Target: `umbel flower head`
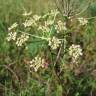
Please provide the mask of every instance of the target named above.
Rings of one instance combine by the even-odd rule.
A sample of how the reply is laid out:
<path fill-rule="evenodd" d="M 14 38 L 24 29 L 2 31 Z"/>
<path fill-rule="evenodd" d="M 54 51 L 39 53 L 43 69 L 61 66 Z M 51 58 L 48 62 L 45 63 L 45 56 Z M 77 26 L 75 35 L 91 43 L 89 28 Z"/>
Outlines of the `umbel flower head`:
<path fill-rule="evenodd" d="M 29 39 L 29 35 L 23 33 L 19 38 L 17 38 L 16 44 L 17 46 L 21 46 Z"/>
<path fill-rule="evenodd" d="M 36 21 L 40 20 L 41 16 L 37 15 L 33 15 L 33 19 Z"/>
<path fill-rule="evenodd" d="M 15 32 L 9 32 L 7 37 L 7 41 L 16 40 L 17 33 Z"/>
<path fill-rule="evenodd" d="M 16 22 L 12 24 L 8 29 L 8 31 L 10 31 L 18 26 L 18 24 Z"/>
<path fill-rule="evenodd" d="M 62 31 L 66 31 L 67 30 L 65 21 L 64 24 L 60 19 L 57 23 L 57 25 L 55 25 L 56 30 L 57 28 L 57 33 L 60 33 Z"/>
<path fill-rule="evenodd" d="M 77 45 L 71 44 L 73 45 L 69 47 L 69 55 L 71 56 L 72 60 L 72 62 L 76 63 L 79 57 L 83 55 L 82 50 L 80 46 L 81 45 Z"/>
<path fill-rule="evenodd" d="M 47 26 L 40 25 L 38 28 L 39 31 L 40 29 L 43 33 L 47 32 L 50 32 L 50 28 Z"/>
<path fill-rule="evenodd" d="M 54 21 L 50 19 L 46 21 L 45 22 L 45 26 L 48 26 L 54 24 Z"/>
<path fill-rule="evenodd" d="M 58 48 L 61 43 L 61 41 L 57 38 L 54 36 L 53 38 L 49 38 L 48 40 L 49 44 L 48 45 L 54 50 Z"/>
<path fill-rule="evenodd" d="M 25 22 L 23 24 L 25 28 L 27 27 L 31 27 L 32 25 L 36 25 L 36 23 L 34 19 L 30 18 L 31 19 L 25 20 Z"/>
<path fill-rule="evenodd" d="M 44 65 L 44 61 L 46 61 L 38 55 L 39 56 L 37 56 L 33 59 L 31 59 L 33 60 L 29 62 L 30 66 L 30 68 L 33 68 L 36 73 L 41 66 L 43 69 Z"/>

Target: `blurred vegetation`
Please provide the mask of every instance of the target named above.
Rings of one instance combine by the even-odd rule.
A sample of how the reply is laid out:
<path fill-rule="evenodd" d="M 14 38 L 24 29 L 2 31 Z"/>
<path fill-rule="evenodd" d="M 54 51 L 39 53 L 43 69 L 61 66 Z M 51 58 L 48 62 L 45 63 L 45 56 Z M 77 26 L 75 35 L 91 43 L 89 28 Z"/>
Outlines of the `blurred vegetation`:
<path fill-rule="evenodd" d="M 28 71 L 29 69 L 26 68 L 26 66 L 24 66 L 24 62 L 22 62 L 22 59 L 24 56 L 25 60 L 28 58 L 27 56 L 31 57 L 26 53 L 26 50 L 23 51 L 23 54 L 20 48 L 20 52 L 22 53 L 18 53 L 18 51 L 14 50 L 14 46 L 9 47 L 11 46 L 6 42 L 6 38 L 8 31 L 8 27 L 13 23 L 17 21 L 20 22 L 21 15 L 25 9 L 28 11 L 32 10 L 32 13 L 35 14 L 42 14 L 47 12 L 55 7 L 56 8 L 54 1 L 55 0 L 0 0 L 0 96 L 96 96 L 96 58 L 96 27 L 95 23 L 91 23 L 91 21 L 95 21 L 96 19 L 91 19 L 89 20 L 90 22 L 87 28 L 86 27 L 86 31 L 83 35 L 78 35 L 76 39 L 78 41 L 80 41 L 80 43 L 84 42 L 84 45 L 83 45 L 87 51 L 85 51 L 86 56 L 85 59 L 85 60 L 87 60 L 82 63 L 87 64 L 87 66 L 90 70 L 94 69 L 93 75 L 94 73 L 95 75 L 95 79 L 90 77 L 89 73 L 84 73 L 83 78 L 82 80 L 82 76 L 78 77 L 73 77 L 72 73 L 68 72 L 67 73 L 66 75 L 71 83 L 71 85 L 67 84 L 67 86 L 66 88 L 65 86 L 65 91 L 67 90 L 67 94 L 70 90 L 72 90 L 69 95 L 62 95 L 63 91 L 62 86 L 58 84 L 56 85 L 55 86 L 56 82 L 54 81 L 54 77 L 50 72 L 50 70 L 46 71 L 46 76 L 46 77 L 44 77 L 45 74 L 42 72 L 41 72 L 39 77 L 37 73 L 30 74 Z M 87 16 L 91 17 L 96 16 L 96 4 L 93 0 L 94 3 L 91 4 L 85 14 L 85 16 Z M 39 47 L 41 47 L 34 44 L 29 46 L 31 46 L 30 52 L 31 51 L 32 54 L 35 48 L 36 50 L 36 46 Z M 41 76 L 43 76 L 44 78 L 46 81 L 47 79 L 47 84 L 45 84 Z M 19 59 L 19 61 L 15 61 L 15 59 Z M 81 40 L 82 36 L 84 38 Z M 70 86 L 74 86 L 72 88 Z M 84 16 L 84 14 L 81 15 Z M 64 80 L 65 82 L 67 81 L 65 80 Z M 69 89 L 68 91 L 67 88 L 68 86 L 68 90 Z M 74 92 L 73 89 L 71 89 L 74 88 Z M 52 76 L 51 78 L 49 77 Z M 53 87 L 54 85 L 54 89 Z"/>

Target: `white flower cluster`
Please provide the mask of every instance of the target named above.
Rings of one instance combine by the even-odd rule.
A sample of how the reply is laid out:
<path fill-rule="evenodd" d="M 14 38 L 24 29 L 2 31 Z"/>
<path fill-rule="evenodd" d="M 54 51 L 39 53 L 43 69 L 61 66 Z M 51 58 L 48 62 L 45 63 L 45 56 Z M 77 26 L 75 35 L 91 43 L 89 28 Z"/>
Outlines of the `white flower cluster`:
<path fill-rule="evenodd" d="M 24 33 L 22 33 L 22 34 L 18 39 L 17 34 L 18 36 L 17 32 L 14 32 L 16 31 L 12 29 L 15 29 L 18 25 L 19 24 L 15 23 L 11 25 L 8 29 L 9 32 L 7 37 L 7 41 L 11 41 L 11 40 L 15 41 L 15 42 L 17 46 L 22 46 L 28 39 L 29 37 L 30 36 Z"/>
<path fill-rule="evenodd" d="M 86 25 L 88 22 L 88 20 L 82 17 L 80 18 L 78 18 L 78 20 L 81 26 L 82 25 Z"/>
<path fill-rule="evenodd" d="M 12 24 L 8 29 L 8 31 L 10 31 L 18 26 L 18 24 L 16 22 Z"/>
<path fill-rule="evenodd" d="M 23 24 L 25 28 L 28 27 L 33 26 L 31 25 L 35 26 L 38 24 L 36 22 L 40 20 L 41 16 L 37 15 L 33 15 L 33 17 L 29 19 L 26 19 L 24 23 Z"/>
<path fill-rule="evenodd" d="M 72 58 L 72 62 L 75 63 L 76 63 L 79 57 L 83 55 L 82 50 L 80 46 L 81 45 L 77 45 L 71 44 L 73 45 L 69 47 L 69 54 Z"/>
<path fill-rule="evenodd" d="M 16 44 L 17 46 L 21 46 L 29 39 L 29 35 L 25 34 L 23 34 L 18 38 L 17 39 Z"/>
<path fill-rule="evenodd" d="M 63 23 L 60 19 L 57 23 L 57 25 L 55 25 L 56 30 L 57 28 L 57 33 L 59 33 L 63 31 L 66 31 L 67 30 L 66 25 L 66 23 Z"/>
<path fill-rule="evenodd" d="M 41 16 L 37 15 L 33 15 L 33 19 L 36 21 L 40 20 Z"/>
<path fill-rule="evenodd" d="M 51 10 L 50 12 L 42 16 L 41 18 L 44 19 L 43 22 L 39 23 L 38 30 L 41 30 L 43 32 L 50 32 L 51 26 L 52 24 L 53 26 L 56 16 L 59 12 L 58 10 Z M 37 16 L 36 15 L 36 17 L 37 17 Z M 39 16 L 39 18 L 40 18 L 40 17 Z M 47 20 L 46 21 L 46 19 L 47 19 Z"/>
<path fill-rule="evenodd" d="M 29 62 L 30 66 L 30 68 L 33 68 L 36 73 L 41 66 L 43 69 L 44 65 L 44 59 L 39 56 L 37 56 L 33 59 L 31 59 L 33 60 Z"/>
<path fill-rule="evenodd" d="M 9 33 L 8 34 L 7 40 L 9 41 L 14 40 L 16 40 L 17 33 L 13 31 L 14 32 L 10 32 L 18 26 L 18 24 L 16 22 L 12 24 L 8 29 Z"/>
<path fill-rule="evenodd" d="M 46 21 L 45 22 L 45 26 L 48 26 L 54 24 L 54 21 L 52 20 L 48 20 Z"/>
<path fill-rule="evenodd" d="M 54 37 L 53 38 L 49 38 L 48 40 L 49 44 L 48 45 L 54 50 L 58 48 L 61 43 L 61 42 L 58 38 Z"/>
<path fill-rule="evenodd" d="M 54 24 L 54 21 L 51 19 L 47 19 L 47 20 L 43 22 L 43 26 L 42 24 L 38 26 L 38 30 L 41 30 L 43 32 L 50 32 L 50 28 L 51 30 L 50 26 Z"/>
<path fill-rule="evenodd" d="M 36 25 L 35 19 L 34 21 L 31 17 L 30 19 L 25 21 L 23 24 L 25 28 L 28 27 L 33 26 L 31 25 Z"/>
<path fill-rule="evenodd" d="M 43 32 L 50 32 L 50 28 L 47 26 L 40 25 L 38 28 L 38 30 L 41 30 Z"/>
<path fill-rule="evenodd" d="M 8 34 L 7 41 L 16 40 L 17 33 L 15 32 L 9 32 Z"/>

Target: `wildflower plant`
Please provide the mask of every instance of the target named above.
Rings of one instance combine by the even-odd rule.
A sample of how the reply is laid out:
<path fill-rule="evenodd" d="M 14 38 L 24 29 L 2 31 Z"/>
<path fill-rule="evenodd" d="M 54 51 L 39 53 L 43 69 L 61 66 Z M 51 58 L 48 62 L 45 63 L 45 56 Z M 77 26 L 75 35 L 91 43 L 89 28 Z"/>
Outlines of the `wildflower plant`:
<path fill-rule="evenodd" d="M 36 79 L 39 77 L 38 81 L 42 82 L 47 85 L 47 90 L 51 90 L 50 93 L 53 94 L 51 89 L 47 83 L 51 86 L 55 88 L 57 88 L 58 94 L 60 91 L 62 95 L 45 95 L 48 96 L 70 96 L 71 93 L 74 96 L 84 96 L 80 93 L 88 89 L 90 85 L 86 86 L 86 88 L 84 87 L 86 89 L 83 89 L 83 81 L 87 83 L 84 83 L 86 85 L 88 84 L 87 79 L 87 76 L 85 80 L 83 79 L 78 80 L 79 77 L 82 78 L 82 76 L 85 77 L 85 74 L 89 73 L 90 77 L 91 75 L 87 68 L 86 62 L 86 57 L 88 57 L 87 52 L 88 52 L 87 47 L 88 49 L 88 43 L 89 42 L 85 43 L 86 39 L 84 38 L 86 30 L 87 29 L 91 21 L 88 17 L 80 17 L 79 15 L 79 19 L 77 15 L 78 14 L 74 15 L 76 13 L 72 13 L 70 8 L 65 10 L 64 8 L 64 13 L 59 10 L 62 10 L 58 8 L 58 10 L 50 10 L 52 11 L 45 13 L 47 14 L 39 15 L 35 14 L 35 15 L 31 12 L 26 13 L 28 12 L 25 11 L 22 15 L 22 22 L 18 22 L 11 25 L 8 29 L 8 34 L 6 38 L 9 43 L 9 46 L 16 46 L 12 48 L 14 48 L 15 52 L 16 53 L 14 57 L 17 55 L 17 60 L 16 62 L 20 64 L 22 63 L 25 69 L 34 77 L 34 73 L 36 75 Z M 67 0 L 70 2 L 67 5 L 67 7 L 72 3 L 71 0 Z M 75 85 L 76 85 L 76 91 L 73 90 Z M 20 65 L 16 64 L 18 65 L 16 66 L 22 66 Z M 90 80 L 93 78 L 88 78 Z M 55 93 L 55 91 L 57 90 L 53 89 Z M 79 92 L 79 88 L 80 86 L 80 90 Z M 77 95 L 80 94 L 82 95 Z"/>

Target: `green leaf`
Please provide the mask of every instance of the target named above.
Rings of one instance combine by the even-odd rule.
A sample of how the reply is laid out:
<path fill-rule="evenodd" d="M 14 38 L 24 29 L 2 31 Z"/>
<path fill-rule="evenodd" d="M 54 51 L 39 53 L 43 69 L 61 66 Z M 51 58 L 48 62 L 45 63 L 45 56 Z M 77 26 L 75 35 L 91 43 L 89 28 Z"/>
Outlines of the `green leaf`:
<path fill-rule="evenodd" d="M 34 42 L 29 44 L 28 47 L 29 54 L 32 56 L 36 55 L 38 52 L 42 52 L 40 51 L 45 48 L 45 44 L 42 40 L 41 42 Z"/>

